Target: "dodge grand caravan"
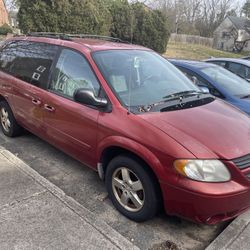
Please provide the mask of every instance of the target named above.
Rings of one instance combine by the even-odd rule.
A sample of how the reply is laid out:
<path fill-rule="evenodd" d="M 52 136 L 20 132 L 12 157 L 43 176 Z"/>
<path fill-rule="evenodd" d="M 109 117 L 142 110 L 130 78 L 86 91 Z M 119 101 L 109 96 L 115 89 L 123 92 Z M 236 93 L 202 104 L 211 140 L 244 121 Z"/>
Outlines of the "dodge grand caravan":
<path fill-rule="evenodd" d="M 235 217 L 250 207 L 250 121 L 249 117 L 230 105 L 206 93 L 202 93 L 195 85 L 170 63 L 153 51 L 143 47 L 122 43 L 118 40 L 104 37 L 96 37 L 36 33 L 25 36 L 12 38 L 4 43 L 0 49 L 0 122 L 3 133 L 7 136 L 13 137 L 21 134 L 23 128 L 35 134 L 98 172 L 100 177 L 105 180 L 109 196 L 115 206 L 122 214 L 135 221 L 142 221 L 152 218 L 163 205 L 167 214 L 176 215 L 202 223 L 212 224 Z"/>

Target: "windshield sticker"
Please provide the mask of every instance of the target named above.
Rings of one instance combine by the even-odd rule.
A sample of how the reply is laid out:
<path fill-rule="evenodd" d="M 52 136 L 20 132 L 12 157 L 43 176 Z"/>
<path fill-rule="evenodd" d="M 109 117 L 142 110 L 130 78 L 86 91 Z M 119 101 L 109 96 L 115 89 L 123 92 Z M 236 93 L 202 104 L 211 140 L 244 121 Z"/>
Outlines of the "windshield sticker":
<path fill-rule="evenodd" d="M 126 82 L 125 76 L 113 76 L 115 75 L 111 76 L 111 81 L 113 88 L 114 86 L 115 91 L 119 93 L 120 92 L 124 92 L 128 90 Z"/>

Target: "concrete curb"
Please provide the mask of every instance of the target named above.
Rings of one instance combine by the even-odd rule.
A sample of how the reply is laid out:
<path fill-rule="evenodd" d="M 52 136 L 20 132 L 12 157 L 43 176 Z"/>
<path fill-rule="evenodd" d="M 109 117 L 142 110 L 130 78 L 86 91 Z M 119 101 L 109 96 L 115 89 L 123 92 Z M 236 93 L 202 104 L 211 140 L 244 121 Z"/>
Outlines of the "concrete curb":
<path fill-rule="evenodd" d="M 72 198 L 66 195 L 63 191 L 43 177 L 17 157 L 13 154 L 7 150 L 0 146 L 0 153 L 11 162 L 13 163 L 13 165 L 29 176 L 59 199 L 62 202 L 70 209 L 82 219 L 89 224 L 94 227 L 97 231 L 103 235 L 110 241 L 118 248 L 124 250 L 130 249 L 139 250 L 139 248 L 131 243 L 131 242 L 117 232 L 105 222 L 101 220 L 96 218 L 93 213 L 77 202 Z"/>
<path fill-rule="evenodd" d="M 233 221 L 232 221 L 226 229 L 205 249 L 208 250 L 224 250 L 229 249 L 233 242 L 235 242 L 240 235 L 247 227 L 250 223 L 250 211 L 247 211 L 247 212 L 239 216 Z"/>

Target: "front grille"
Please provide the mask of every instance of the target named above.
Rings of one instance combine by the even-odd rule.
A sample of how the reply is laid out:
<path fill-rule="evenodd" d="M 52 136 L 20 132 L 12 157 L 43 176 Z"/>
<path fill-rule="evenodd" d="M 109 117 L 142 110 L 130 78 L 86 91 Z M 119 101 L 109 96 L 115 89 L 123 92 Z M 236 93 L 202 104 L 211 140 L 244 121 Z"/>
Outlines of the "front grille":
<path fill-rule="evenodd" d="M 233 160 L 231 161 L 234 162 L 235 165 L 240 169 L 244 169 L 250 167 L 250 154 L 247 155 Z"/>

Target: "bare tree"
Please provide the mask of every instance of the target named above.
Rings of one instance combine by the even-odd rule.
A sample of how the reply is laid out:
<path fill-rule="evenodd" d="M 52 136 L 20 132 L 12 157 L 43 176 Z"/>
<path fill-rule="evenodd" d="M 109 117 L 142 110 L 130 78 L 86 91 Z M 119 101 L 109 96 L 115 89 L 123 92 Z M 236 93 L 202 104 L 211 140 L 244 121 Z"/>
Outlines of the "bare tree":
<path fill-rule="evenodd" d="M 228 12 L 232 10 L 233 6 L 234 0 L 149 0 L 144 2 L 154 8 L 158 8 L 162 10 L 164 14 L 168 17 L 170 25 L 172 26 L 172 31 L 177 33 L 181 32 L 183 33 L 198 34 L 204 36 L 212 36 L 213 32 L 216 28 L 224 19 L 227 15 Z"/>

